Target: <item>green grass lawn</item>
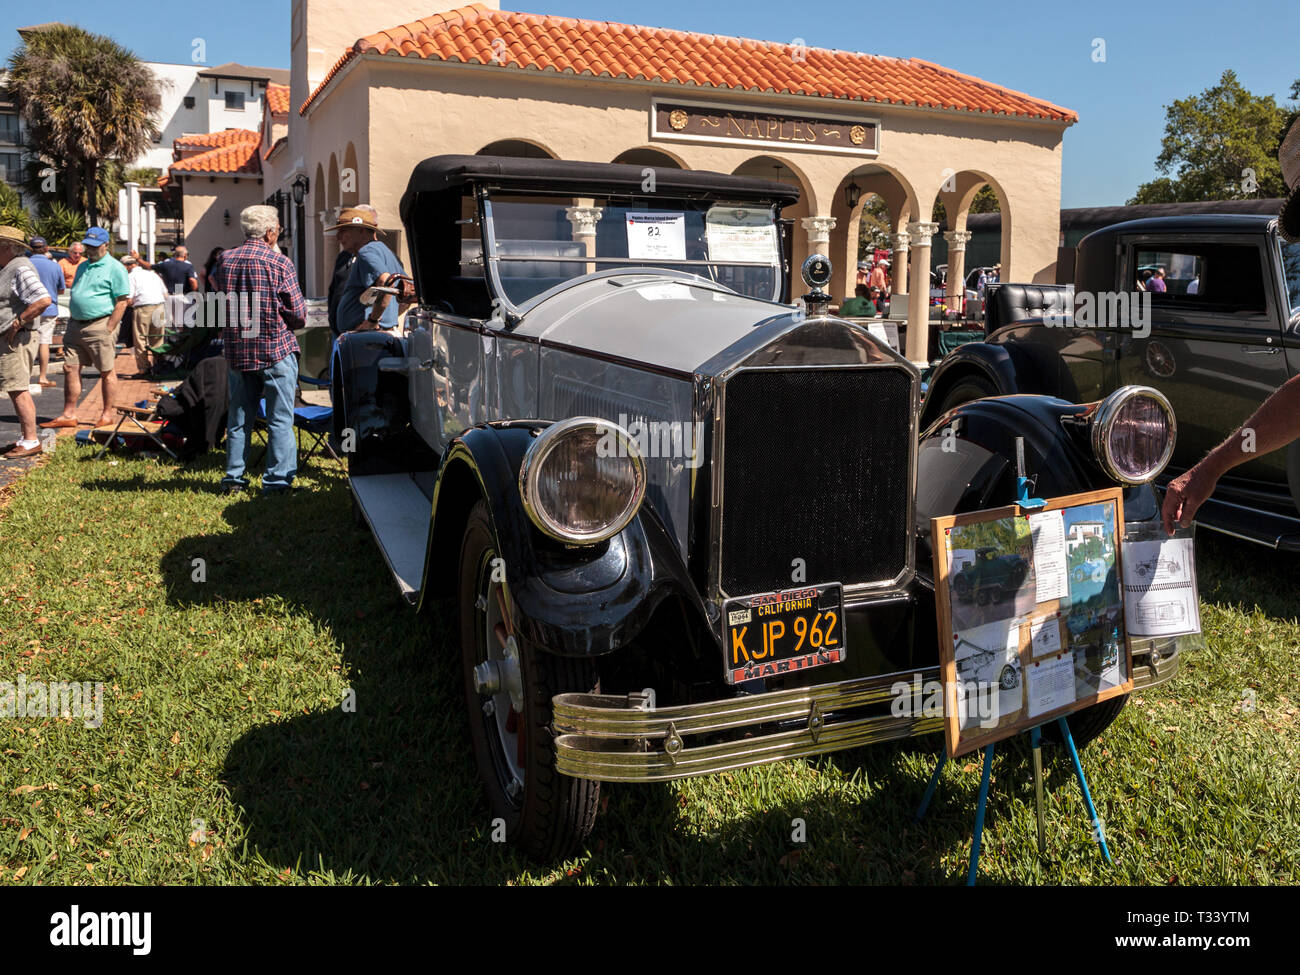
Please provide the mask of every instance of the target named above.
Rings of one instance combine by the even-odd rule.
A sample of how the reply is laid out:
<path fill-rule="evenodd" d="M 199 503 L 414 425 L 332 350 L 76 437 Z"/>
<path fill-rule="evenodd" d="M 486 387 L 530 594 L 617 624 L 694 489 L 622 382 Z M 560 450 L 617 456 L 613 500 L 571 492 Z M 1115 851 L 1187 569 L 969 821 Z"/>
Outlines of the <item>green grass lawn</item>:
<path fill-rule="evenodd" d="M 607 787 L 588 851 L 570 862 L 541 869 L 494 843 L 470 756 L 455 644 L 447 624 L 405 610 L 367 533 L 352 523 L 348 490 L 338 468 L 313 460 L 292 498 L 219 497 L 217 456 L 186 470 L 148 459 L 93 462 L 65 439 L 49 463 L 27 475 L 0 516 L 0 680 L 103 681 L 104 724 L 96 730 L 69 718 L 0 719 L 0 884 L 221 883 L 956 883 L 964 881 L 978 781 L 977 758 L 950 763 L 927 821 L 910 821 L 942 742 L 939 736 L 668 785 Z M 981 863 L 981 883 L 1293 883 L 1300 882 L 1299 561 L 1203 533 L 1197 547 L 1207 645 L 1171 684 L 1135 696 L 1114 726 L 1081 754 L 1116 862 L 1107 867 L 1095 849 L 1068 763 L 1056 748 L 1048 752 L 1048 857 L 1036 853 L 1032 783 L 1026 748 L 1018 741 L 998 747 Z M 807 843 L 791 842 L 795 819 L 804 820 Z"/>

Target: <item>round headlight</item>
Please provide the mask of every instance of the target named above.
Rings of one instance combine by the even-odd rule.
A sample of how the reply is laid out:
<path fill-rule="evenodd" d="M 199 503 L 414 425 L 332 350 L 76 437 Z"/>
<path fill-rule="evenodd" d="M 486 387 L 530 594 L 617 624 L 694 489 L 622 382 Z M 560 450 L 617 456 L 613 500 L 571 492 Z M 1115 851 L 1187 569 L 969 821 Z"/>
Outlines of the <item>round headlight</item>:
<path fill-rule="evenodd" d="M 1128 485 L 1144 484 L 1151 481 L 1161 473 L 1171 458 L 1176 438 L 1176 423 L 1173 410 L 1167 398 L 1156 389 L 1140 386 L 1125 386 L 1113 393 L 1100 404 L 1092 426 L 1092 444 L 1095 456 L 1106 473 L 1115 480 Z"/>
<path fill-rule="evenodd" d="M 550 537 L 573 544 L 593 544 L 607 539 L 621 531 L 636 514 L 644 496 L 646 480 L 644 463 L 636 443 L 620 425 L 599 418 L 579 417 L 559 422 L 545 429 L 529 447 L 521 465 L 519 480 L 525 510 L 536 526 Z"/>

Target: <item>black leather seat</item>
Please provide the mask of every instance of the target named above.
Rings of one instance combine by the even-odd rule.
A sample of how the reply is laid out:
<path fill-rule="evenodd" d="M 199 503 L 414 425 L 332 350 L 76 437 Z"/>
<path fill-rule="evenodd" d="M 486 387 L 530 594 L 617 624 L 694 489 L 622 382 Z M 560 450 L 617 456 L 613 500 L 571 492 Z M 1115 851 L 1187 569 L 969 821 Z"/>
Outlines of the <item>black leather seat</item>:
<path fill-rule="evenodd" d="M 1048 314 L 1070 316 L 1074 313 L 1069 292 L 1065 286 L 1010 283 L 999 283 L 986 287 L 986 332 L 991 333 L 998 328 L 1013 322 L 1030 319 L 1041 319 Z"/>

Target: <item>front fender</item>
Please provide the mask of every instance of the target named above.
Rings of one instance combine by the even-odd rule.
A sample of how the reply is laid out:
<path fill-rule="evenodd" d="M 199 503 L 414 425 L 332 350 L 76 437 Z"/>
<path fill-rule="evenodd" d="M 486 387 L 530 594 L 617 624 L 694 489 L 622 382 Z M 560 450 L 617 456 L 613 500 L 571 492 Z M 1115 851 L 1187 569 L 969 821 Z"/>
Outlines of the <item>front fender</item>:
<path fill-rule="evenodd" d="M 931 566 L 930 518 L 1010 505 L 1017 500 L 1016 437 L 1024 438 L 1026 473 L 1034 479 L 1033 496 L 1046 498 L 1117 486 L 1107 477 L 1093 455 L 1088 438 L 1086 420 L 1096 404 L 1074 404 L 1050 396 L 1014 395 L 977 400 L 955 408 L 930 426 L 922 436 L 918 456 L 917 507 L 918 567 Z"/>
<path fill-rule="evenodd" d="M 470 510 L 480 498 L 486 502 L 511 596 L 516 632 L 535 645 L 565 656 L 598 656 L 626 646 L 640 633 L 662 600 L 673 593 L 684 597 L 704 615 L 703 602 L 659 517 L 646 505 L 622 532 L 600 545 L 566 547 L 539 532 L 525 513 L 517 478 L 524 453 L 545 422 L 477 426 L 455 439 L 445 453 L 436 480 L 421 602 L 454 593 L 462 534 Z"/>
<path fill-rule="evenodd" d="M 1021 392 L 1016 364 L 1011 354 L 1005 346 L 983 342 L 975 342 L 960 346 L 943 358 L 930 375 L 921 420 L 922 429 L 930 425 L 937 417 L 939 409 L 949 389 L 965 376 L 975 374 L 993 384 L 997 395 L 1007 395 Z"/>

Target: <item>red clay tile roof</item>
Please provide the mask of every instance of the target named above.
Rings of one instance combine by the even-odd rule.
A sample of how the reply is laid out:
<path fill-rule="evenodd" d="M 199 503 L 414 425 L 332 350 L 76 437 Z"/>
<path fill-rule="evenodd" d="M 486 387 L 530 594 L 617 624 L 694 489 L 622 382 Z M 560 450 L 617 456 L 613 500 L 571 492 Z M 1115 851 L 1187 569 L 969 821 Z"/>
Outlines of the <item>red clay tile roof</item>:
<path fill-rule="evenodd" d="M 254 131 L 245 129 L 227 129 L 214 132 L 181 136 L 174 140 L 174 149 L 192 149 L 198 147 L 214 148 L 233 145 L 245 142 L 260 142 L 260 134 Z"/>
<path fill-rule="evenodd" d="M 290 109 L 290 86 L 273 83 L 268 83 L 266 87 L 266 100 L 267 108 L 273 116 L 288 116 Z"/>
<path fill-rule="evenodd" d="M 499 64 L 503 68 L 544 70 L 567 74 L 654 81 L 669 84 L 789 94 L 1075 122 L 1077 114 L 1060 106 L 918 59 L 902 59 L 655 28 L 495 10 L 476 3 L 360 38 L 344 53 L 298 110 L 302 115 L 342 69 L 358 55 L 371 54 L 464 63 Z"/>
<path fill-rule="evenodd" d="M 254 141 L 248 141 L 212 149 L 175 162 L 169 168 L 169 173 L 181 173 L 242 174 L 261 175 L 261 164 L 258 150 L 260 145 L 255 136 Z"/>

